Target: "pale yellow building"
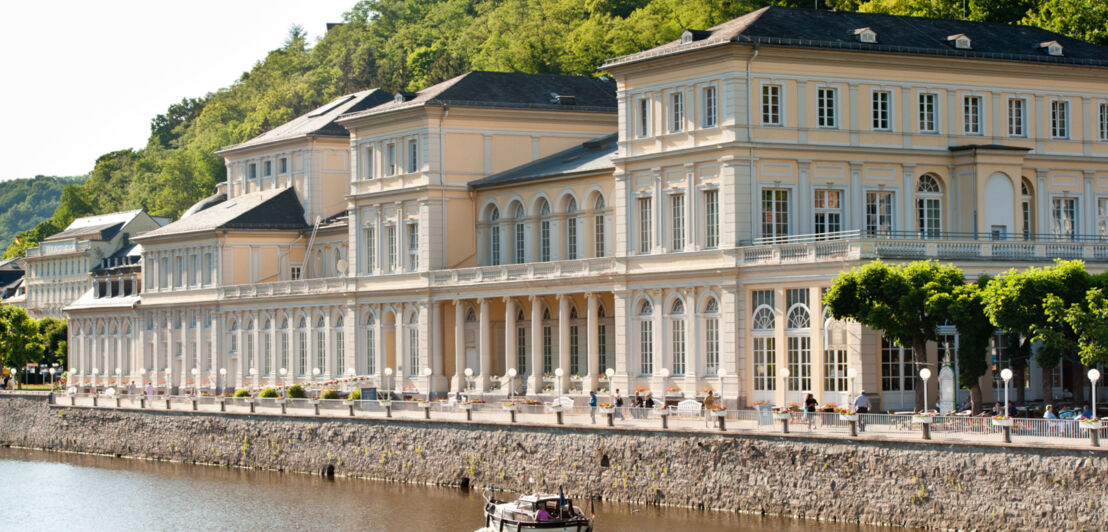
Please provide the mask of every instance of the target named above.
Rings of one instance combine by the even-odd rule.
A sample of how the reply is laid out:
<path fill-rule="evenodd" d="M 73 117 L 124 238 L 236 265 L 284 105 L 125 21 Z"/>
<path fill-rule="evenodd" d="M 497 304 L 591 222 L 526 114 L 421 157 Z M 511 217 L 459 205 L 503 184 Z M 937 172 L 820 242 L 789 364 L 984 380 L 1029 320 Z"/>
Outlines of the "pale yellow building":
<path fill-rule="evenodd" d="M 734 404 L 799 401 L 810 391 L 822 403 L 843 403 L 863 388 L 881 410 L 910 408 L 918 381 L 910 352 L 855 324 L 828 321 L 818 301 L 838 272 L 877 258 L 896 261 L 930 258 L 957 263 L 973 276 L 1050 262 L 1055 257 L 1082 258 L 1101 270 L 1108 250 L 1108 50 L 1035 28 L 771 7 L 603 65 L 612 79 L 473 72 L 410 95 L 369 91 L 347 96 L 245 143 L 222 150 L 229 174 L 218 195 L 181 220 L 135 239 L 144 246 L 145 292 L 125 313 L 86 302 L 69 308 L 74 368 L 86 383 L 92 368 L 112 367 L 117 353 L 95 341 L 118 319 L 136 327 L 129 375 L 162 381 L 224 388 L 358 374 L 375 386 L 444 393 L 467 385 L 466 368 L 477 391 L 505 393 L 501 377 L 514 368 L 519 391 L 580 394 L 603 386 L 693 398 L 713 389 Z M 935 368 L 942 358 L 937 345 L 919 362 Z M 1027 391 L 1038 394 L 1039 369 L 1032 368 Z M 956 330 L 943 328 L 944 345 L 957 346 Z M 1076 378 L 1057 370 L 1057 391 Z M 615 372 L 610 385 L 599 378 L 609 368 Z M 994 353 L 1004 365 L 1003 341 Z"/>

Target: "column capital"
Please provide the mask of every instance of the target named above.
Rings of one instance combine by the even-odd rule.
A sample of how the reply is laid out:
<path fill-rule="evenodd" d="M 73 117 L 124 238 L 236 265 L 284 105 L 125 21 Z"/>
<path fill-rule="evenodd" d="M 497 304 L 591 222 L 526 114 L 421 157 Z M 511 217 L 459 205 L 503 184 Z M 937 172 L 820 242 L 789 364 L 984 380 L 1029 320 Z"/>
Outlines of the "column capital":
<path fill-rule="evenodd" d="M 486 298 L 478 298 L 477 297 L 476 302 L 478 305 L 483 305 L 487 302 Z"/>
<path fill-rule="evenodd" d="M 586 299 L 587 300 L 591 300 L 598 297 L 598 294 L 597 294 L 593 292 L 586 292 L 584 295 Z"/>

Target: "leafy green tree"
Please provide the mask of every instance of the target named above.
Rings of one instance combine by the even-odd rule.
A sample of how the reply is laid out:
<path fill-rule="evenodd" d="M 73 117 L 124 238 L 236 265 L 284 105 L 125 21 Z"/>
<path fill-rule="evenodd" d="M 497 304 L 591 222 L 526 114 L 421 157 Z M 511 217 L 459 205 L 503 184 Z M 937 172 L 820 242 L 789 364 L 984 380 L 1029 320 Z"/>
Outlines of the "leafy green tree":
<path fill-rule="evenodd" d="M 1038 0 L 1037 6 L 1026 12 L 1026 16 L 1021 20 L 1022 24 L 1039 27 L 1098 44 L 1108 45 L 1108 2 L 1101 0 Z"/>
<path fill-rule="evenodd" d="M 43 356 L 44 346 L 37 324 L 27 313 L 25 309 L 19 307 L 4 306 L 0 308 L 0 366 L 21 369 L 30 364 L 39 362 Z"/>
<path fill-rule="evenodd" d="M 902 265 L 893 265 L 877 261 L 840 274 L 825 295 L 824 302 L 833 317 L 852 319 L 883 334 L 885 338 L 898 345 L 912 348 L 913 367 L 921 363 L 926 364 L 926 360 L 919 360 L 926 352 L 927 342 L 937 340 L 937 327 L 949 319 L 952 296 L 966 285 L 962 271 L 951 265 L 941 265 L 932 261 L 920 261 Z M 924 409 L 922 383 L 916 382 L 916 410 Z"/>
<path fill-rule="evenodd" d="M 44 348 L 43 362 L 48 366 L 56 363 L 61 371 L 68 367 L 67 360 L 67 321 L 51 317 L 45 317 L 37 321 Z"/>
<path fill-rule="evenodd" d="M 937 294 L 936 299 L 936 307 L 945 307 L 946 314 L 958 333 L 958 383 L 962 387 L 970 390 L 972 411 L 979 412 L 982 407 L 982 399 L 980 380 L 989 370 L 989 342 L 995 329 L 985 312 L 984 291 L 991 279 L 987 276 L 982 276 L 976 282 L 956 287 L 950 294 Z"/>

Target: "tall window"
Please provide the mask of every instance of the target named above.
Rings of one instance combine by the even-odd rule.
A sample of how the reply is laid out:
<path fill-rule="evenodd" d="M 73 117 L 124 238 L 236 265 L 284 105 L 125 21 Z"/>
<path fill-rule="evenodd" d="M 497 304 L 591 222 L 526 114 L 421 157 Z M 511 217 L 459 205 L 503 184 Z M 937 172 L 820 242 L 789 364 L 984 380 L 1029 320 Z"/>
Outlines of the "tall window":
<path fill-rule="evenodd" d="M 386 145 L 385 164 L 385 176 L 392 176 L 397 173 L 396 156 L 396 147 L 395 143 L 389 143 Z"/>
<path fill-rule="evenodd" d="M 1101 103 L 1098 107 L 1099 111 L 1098 113 L 1099 117 L 1099 141 L 1108 141 L 1108 103 Z"/>
<path fill-rule="evenodd" d="M 263 343 L 264 347 L 263 354 L 263 374 L 267 376 L 272 375 L 272 346 L 271 323 L 268 319 L 265 323 L 263 330 Z"/>
<path fill-rule="evenodd" d="M 1022 99 L 1014 98 L 1008 100 L 1008 136 L 1021 137 L 1026 136 L 1025 124 L 1026 106 L 1026 100 Z"/>
<path fill-rule="evenodd" d="M 929 133 L 937 132 L 937 102 L 938 98 L 937 94 L 931 93 L 921 93 L 919 96 L 919 131 Z"/>
<path fill-rule="evenodd" d="M 374 315 L 370 314 L 367 318 L 366 327 L 367 364 L 367 374 L 376 374 L 376 320 Z"/>
<path fill-rule="evenodd" d="M 871 235 L 878 234 L 890 234 L 894 228 L 893 221 L 893 192 L 889 191 L 868 191 L 866 194 L 866 208 L 865 212 L 866 216 L 866 232 Z"/>
<path fill-rule="evenodd" d="M 820 234 L 834 233 L 842 230 L 842 190 L 818 189 L 814 191 L 814 227 L 815 233 Z"/>
<path fill-rule="evenodd" d="M 670 103 L 669 116 L 670 117 L 669 128 L 669 132 L 679 132 L 683 131 L 684 121 L 684 109 L 683 92 L 678 91 L 670 94 L 669 103 Z"/>
<path fill-rule="evenodd" d="M 644 300 L 639 312 L 639 340 L 640 362 L 640 374 L 645 375 L 653 374 L 653 308 L 650 302 Z"/>
<path fill-rule="evenodd" d="M 781 237 L 789 234 L 789 189 L 762 189 L 762 237 Z"/>
<path fill-rule="evenodd" d="M 963 100 L 963 133 L 967 135 L 982 135 L 982 130 L 981 112 L 982 104 L 982 98 L 978 96 L 966 96 Z"/>
<path fill-rule="evenodd" d="M 1065 100 L 1055 100 L 1051 102 L 1051 127 L 1052 137 L 1057 138 L 1069 138 L 1069 102 Z"/>
<path fill-rule="evenodd" d="M 418 150 L 418 139 L 409 139 L 407 145 L 407 172 L 412 173 L 416 172 L 418 168 L 419 155 Z"/>
<path fill-rule="evenodd" d="M 253 369 L 257 368 L 255 357 L 254 342 L 255 342 L 254 325 L 251 320 L 247 325 L 245 332 L 245 347 L 247 363 L 247 369 Z"/>
<path fill-rule="evenodd" d="M 707 301 L 704 310 L 705 338 L 705 354 L 706 374 L 710 376 L 717 375 L 719 364 L 719 349 L 720 345 L 719 330 L 719 308 L 717 299 L 713 297 Z"/>
<path fill-rule="evenodd" d="M 490 226 L 489 247 L 490 251 L 489 264 L 494 265 L 499 265 L 501 261 L 500 232 L 499 219 L 499 209 L 494 206 L 491 209 L 488 219 Z"/>
<path fill-rule="evenodd" d="M 709 86 L 702 89 L 703 114 L 702 127 L 707 128 L 715 127 L 717 124 L 717 95 L 715 86 Z"/>
<path fill-rule="evenodd" d="M 311 372 L 308 369 L 308 358 L 307 354 L 308 342 L 306 320 L 301 318 L 298 325 L 297 340 L 297 349 L 298 353 L 297 362 L 297 374 L 302 376 Z"/>
<path fill-rule="evenodd" d="M 596 257 L 603 257 L 606 255 L 605 248 L 605 219 L 606 217 L 604 213 L 605 206 L 604 197 L 598 194 L 594 207 L 594 244 Z"/>
<path fill-rule="evenodd" d="M 672 364 L 671 373 L 674 375 L 684 375 L 686 367 L 686 344 L 685 321 L 685 309 L 682 301 L 679 299 L 674 301 L 670 311 L 671 334 Z"/>
<path fill-rule="evenodd" d="M 1021 181 L 1021 213 L 1022 217 L 1024 238 L 1029 239 L 1032 232 L 1032 225 L 1033 221 L 1032 214 L 1032 198 L 1031 189 L 1026 181 Z"/>
<path fill-rule="evenodd" d="M 719 244 L 719 218 L 718 195 L 718 190 L 713 189 L 705 191 L 703 196 L 705 213 L 705 248 L 716 248 Z"/>
<path fill-rule="evenodd" d="M 257 179 L 257 167 L 256 163 L 251 163 L 247 165 L 247 179 Z"/>
<path fill-rule="evenodd" d="M 598 324 L 597 328 L 598 332 L 597 337 L 597 345 L 599 365 L 599 371 L 603 374 L 608 367 L 607 344 L 606 324 Z"/>
<path fill-rule="evenodd" d="M 848 391 L 847 382 L 847 350 L 835 350 L 829 349 L 824 351 L 824 391 L 828 391 L 843 392 Z"/>
<path fill-rule="evenodd" d="M 1055 237 L 1068 238 L 1073 238 L 1077 233 L 1077 198 L 1054 198 L 1052 202 L 1052 232 Z"/>
<path fill-rule="evenodd" d="M 671 212 L 671 250 L 676 252 L 684 249 L 685 245 L 685 198 L 684 194 L 674 194 L 670 196 Z"/>
<path fill-rule="evenodd" d="M 408 329 L 408 362 L 411 374 L 415 375 L 419 373 L 419 341 L 418 314 L 413 313 L 409 318 Z"/>
<path fill-rule="evenodd" d="M 376 248 L 375 231 L 371 228 L 367 228 L 365 231 L 365 274 L 372 274 L 376 266 Z"/>
<path fill-rule="evenodd" d="M 1098 235 L 1102 238 L 1108 237 L 1108 198 L 1097 198 L 1097 225 Z"/>
<path fill-rule="evenodd" d="M 408 271 L 417 271 L 419 263 L 419 238 L 418 223 L 408 223 L 407 228 L 408 258 Z"/>
<path fill-rule="evenodd" d="M 542 330 L 542 341 L 543 371 L 544 375 L 553 373 L 553 349 L 552 328 L 548 323 L 544 323 Z M 548 309 L 544 311 L 543 322 L 548 322 L 550 318 Z"/>
<path fill-rule="evenodd" d="M 540 220 L 540 261 L 551 261 L 551 222 L 550 218 L 551 212 L 549 202 L 543 200 L 539 210 Z"/>
<path fill-rule="evenodd" d="M 754 365 L 754 389 L 758 391 L 771 391 L 776 389 L 776 382 L 775 378 L 777 371 L 774 331 L 775 327 L 774 300 L 774 292 L 770 290 L 761 290 L 752 292 L 752 301 L 755 308 L 752 318 L 752 326 Z"/>
<path fill-rule="evenodd" d="M 525 263 L 526 243 L 525 235 L 524 214 L 523 209 L 521 205 L 517 205 L 514 214 L 514 241 L 515 263 Z"/>
<path fill-rule="evenodd" d="M 641 138 L 645 138 L 650 136 L 650 125 L 649 121 L 650 113 L 650 100 L 646 98 L 642 98 L 638 100 L 638 136 Z"/>
<path fill-rule="evenodd" d="M 291 371 L 289 356 L 289 341 L 288 320 L 282 318 L 280 334 L 280 363 L 279 367 L 287 371 Z"/>
<path fill-rule="evenodd" d="M 887 91 L 874 91 L 872 94 L 872 127 L 876 130 L 891 130 L 891 92 Z"/>
<path fill-rule="evenodd" d="M 643 197 L 638 199 L 639 249 L 639 253 L 650 253 L 652 246 L 652 218 L 651 197 Z"/>
<path fill-rule="evenodd" d="M 519 326 L 516 330 L 516 351 L 518 372 L 524 375 L 528 374 L 527 339 L 527 327 L 523 326 Z M 523 321 L 522 311 L 517 319 L 518 323 Z"/>
<path fill-rule="evenodd" d="M 392 272 L 396 271 L 397 259 L 396 225 L 391 225 L 387 227 L 386 234 L 386 246 L 387 250 L 386 263 L 386 267 L 387 271 Z"/>
<path fill-rule="evenodd" d="M 335 321 L 334 338 L 335 351 L 336 355 L 336 375 L 341 375 L 345 374 L 345 342 L 344 325 L 342 316 L 338 316 Z"/>
<path fill-rule="evenodd" d="M 762 85 L 762 125 L 782 125 L 781 104 L 781 85 Z"/>
<path fill-rule="evenodd" d="M 267 160 L 263 162 L 263 177 L 272 177 L 272 161 Z"/>
<path fill-rule="evenodd" d="M 327 373 L 326 354 L 326 338 L 325 321 L 323 317 L 319 317 L 316 326 L 316 368 L 320 369 L 321 373 Z"/>
<path fill-rule="evenodd" d="M 915 377 L 916 373 L 912 361 L 912 349 L 899 347 L 883 336 L 881 345 L 882 359 L 882 391 L 914 391 Z"/>
<path fill-rule="evenodd" d="M 788 381 L 788 391 L 811 391 L 811 361 L 810 314 L 807 307 L 809 300 L 809 289 L 800 289 L 788 289 L 786 293 L 786 302 L 789 309 L 786 318 L 787 352 L 787 363 L 790 374 Z"/>
<path fill-rule="evenodd" d="M 567 205 L 566 212 L 566 260 L 574 260 L 578 258 L 578 238 L 577 231 L 578 227 L 577 212 L 577 204 L 575 198 L 570 198 Z"/>
<path fill-rule="evenodd" d="M 579 325 L 571 325 L 569 332 L 569 359 L 570 367 L 569 369 L 570 375 L 581 376 L 580 365 L 579 334 Z"/>
<path fill-rule="evenodd" d="M 932 175 L 923 175 L 919 180 L 917 187 L 917 224 L 918 230 L 922 238 L 938 238 L 941 234 L 941 212 L 942 190 L 937 180 Z"/>
<path fill-rule="evenodd" d="M 366 146 L 364 150 L 363 173 L 363 177 L 367 180 L 375 178 L 375 167 L 374 150 L 373 146 Z"/>
<path fill-rule="evenodd" d="M 818 88 L 817 95 L 817 125 L 822 128 L 837 128 L 837 89 L 828 87 Z"/>

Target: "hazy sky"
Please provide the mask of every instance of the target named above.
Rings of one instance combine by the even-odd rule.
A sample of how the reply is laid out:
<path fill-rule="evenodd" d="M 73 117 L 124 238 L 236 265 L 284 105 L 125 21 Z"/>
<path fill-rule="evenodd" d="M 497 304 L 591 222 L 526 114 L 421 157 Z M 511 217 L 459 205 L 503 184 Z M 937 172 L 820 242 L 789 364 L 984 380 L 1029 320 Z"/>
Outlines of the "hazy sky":
<path fill-rule="evenodd" d="M 0 179 L 53 175 L 81 175 L 91 170 L 97 156 L 113 150 L 145 146 L 151 119 L 185 96 L 195 97 L 229 85 L 269 51 L 282 45 L 291 24 L 303 25 L 311 42 L 324 33 L 326 22 L 338 22 L 357 0 L 195 0 L 172 2 L 164 0 L 115 0 L 87 1 L 0 0 Z"/>

